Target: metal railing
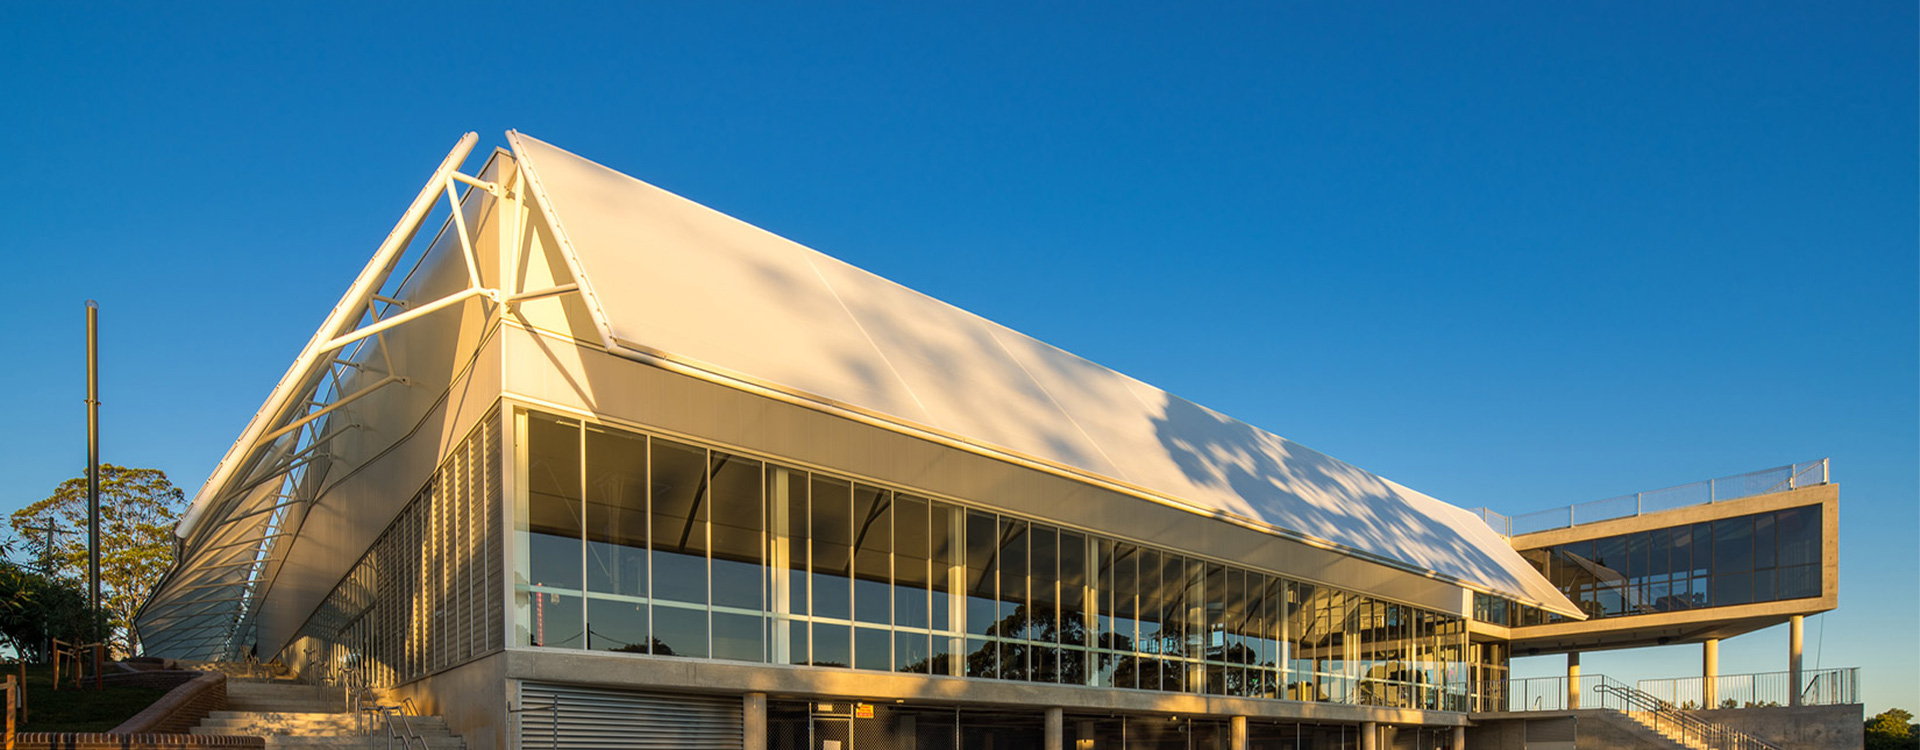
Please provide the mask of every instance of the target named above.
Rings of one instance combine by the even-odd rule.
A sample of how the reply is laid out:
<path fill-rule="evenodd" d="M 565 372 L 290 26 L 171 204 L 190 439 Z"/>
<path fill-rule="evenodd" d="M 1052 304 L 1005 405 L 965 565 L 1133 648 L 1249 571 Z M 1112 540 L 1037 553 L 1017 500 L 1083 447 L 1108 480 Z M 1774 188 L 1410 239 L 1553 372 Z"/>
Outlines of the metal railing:
<path fill-rule="evenodd" d="M 1830 483 L 1830 458 L 1817 460 L 1599 500 L 1513 516 L 1507 516 L 1482 507 L 1475 512 L 1501 536 L 1508 537 L 1691 506 L 1721 502 Z"/>
<path fill-rule="evenodd" d="M 401 750 L 413 750 L 417 746 L 418 750 L 430 750 L 426 739 L 413 728 L 409 719 L 409 715 L 417 715 L 417 710 L 410 698 L 403 698 L 398 705 L 382 705 L 374 708 L 384 719 L 387 738 L 387 750 L 394 750 L 393 746 L 396 739 L 400 742 Z"/>
<path fill-rule="evenodd" d="M 1744 708 L 1792 705 L 1791 692 L 1795 689 L 1789 672 L 1760 673 L 1641 680 L 1635 685 L 1639 690 L 1683 709 Z M 1859 667 L 1846 667 L 1803 671 L 1799 687 L 1800 705 L 1813 706 L 1859 704 Z"/>
<path fill-rule="evenodd" d="M 538 710 L 544 707 L 548 715 L 548 722 L 550 745 L 550 750 L 558 750 L 558 732 L 561 721 L 561 705 L 559 696 L 555 695 L 546 704 L 527 705 L 524 700 L 517 708 L 509 701 L 508 712 L 511 716 L 515 717 L 519 732 L 524 737 L 526 731 L 525 718 L 525 713 L 531 710 Z"/>
<path fill-rule="evenodd" d="M 1683 745 L 1708 750 L 1780 750 L 1776 746 L 1737 730 L 1702 719 L 1642 691 L 1609 681 L 1599 686 L 1599 691 L 1625 705 L 1622 711 L 1655 732 L 1674 739 Z"/>
<path fill-rule="evenodd" d="M 1626 711 L 1626 705 L 1618 695 L 1602 688 L 1626 686 L 1604 675 L 1595 674 L 1578 677 L 1577 691 L 1570 691 L 1568 677 L 1538 677 L 1479 683 L 1473 694 L 1482 696 L 1474 710 L 1484 712 L 1562 711 L 1566 710 L 1600 708 Z"/>

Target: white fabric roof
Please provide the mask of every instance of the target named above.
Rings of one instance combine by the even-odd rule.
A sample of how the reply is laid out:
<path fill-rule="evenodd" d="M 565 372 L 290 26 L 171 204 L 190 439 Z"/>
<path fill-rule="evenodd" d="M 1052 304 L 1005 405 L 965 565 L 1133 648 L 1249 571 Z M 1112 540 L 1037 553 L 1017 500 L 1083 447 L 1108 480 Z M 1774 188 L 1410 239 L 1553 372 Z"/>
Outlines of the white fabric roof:
<path fill-rule="evenodd" d="M 610 349 L 668 359 L 725 377 L 768 386 L 838 409 L 846 409 L 1139 492 L 1207 514 L 1222 515 L 1577 617 L 1581 613 L 1475 515 L 1194 403 L 524 134 L 509 133 L 509 140 Z"/>

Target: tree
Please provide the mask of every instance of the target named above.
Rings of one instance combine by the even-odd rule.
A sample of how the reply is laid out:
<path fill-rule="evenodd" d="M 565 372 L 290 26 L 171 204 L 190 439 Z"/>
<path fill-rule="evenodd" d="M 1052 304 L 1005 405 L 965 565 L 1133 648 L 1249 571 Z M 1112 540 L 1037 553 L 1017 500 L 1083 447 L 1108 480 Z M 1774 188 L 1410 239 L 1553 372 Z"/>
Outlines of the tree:
<path fill-rule="evenodd" d="M 1914 717 L 1911 713 L 1903 709 L 1893 708 L 1874 716 L 1866 722 L 1864 747 L 1868 750 L 1912 750 L 1920 747 L 1920 734 L 1916 733 L 1910 723 Z"/>
<path fill-rule="evenodd" d="M 103 629 L 98 624 L 90 628 L 87 595 L 74 580 L 51 575 L 8 560 L 0 560 L 0 640 L 11 646 L 18 655 L 31 661 L 46 661 L 51 637 L 77 643 L 94 641 Z M 0 544 L 0 549 L 7 549 L 7 545 Z"/>
<path fill-rule="evenodd" d="M 172 529 L 185 504 L 184 494 L 160 470 L 103 464 L 100 475 L 100 569 L 102 604 L 115 649 L 130 654 L 138 647 L 130 626 L 133 615 L 172 563 L 173 543 Z M 49 554 L 53 577 L 84 583 L 88 568 L 86 532 L 88 509 L 85 477 L 64 480 L 51 496 L 13 513 L 11 522 L 16 534 L 29 538 L 44 537 L 47 520 L 53 519 L 62 532 L 55 540 L 38 539 L 40 545 L 52 544 Z"/>

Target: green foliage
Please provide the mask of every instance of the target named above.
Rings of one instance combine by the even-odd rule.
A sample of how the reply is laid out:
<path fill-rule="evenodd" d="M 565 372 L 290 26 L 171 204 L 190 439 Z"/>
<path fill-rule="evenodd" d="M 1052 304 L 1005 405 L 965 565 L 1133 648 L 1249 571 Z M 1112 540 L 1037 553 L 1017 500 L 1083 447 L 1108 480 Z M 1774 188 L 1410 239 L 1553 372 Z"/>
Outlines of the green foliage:
<path fill-rule="evenodd" d="M 75 581 L 45 574 L 10 561 L 0 560 L 0 640 L 11 646 L 16 654 L 36 662 L 46 661 L 49 637 L 77 643 L 93 642 L 102 630 L 99 626 L 88 627 L 88 598 Z"/>
<path fill-rule="evenodd" d="M 1881 713 L 1868 720 L 1865 727 L 1865 750 L 1914 750 L 1920 747 L 1920 732 L 1916 732 L 1912 723 L 1913 715 L 1906 710 L 1895 708 Z"/>
<path fill-rule="evenodd" d="M 136 647 L 129 624 L 141 604 L 172 563 L 173 545 L 172 527 L 185 505 L 184 495 L 160 470 L 101 465 L 101 573 L 102 605 L 113 634 L 114 649 L 131 654 Z M 53 577 L 84 583 L 87 571 L 87 499 L 85 476 L 63 481 L 51 496 L 15 512 L 10 520 L 16 534 L 35 541 L 52 564 Z M 48 550 L 44 525 L 50 517 L 61 531 Z"/>

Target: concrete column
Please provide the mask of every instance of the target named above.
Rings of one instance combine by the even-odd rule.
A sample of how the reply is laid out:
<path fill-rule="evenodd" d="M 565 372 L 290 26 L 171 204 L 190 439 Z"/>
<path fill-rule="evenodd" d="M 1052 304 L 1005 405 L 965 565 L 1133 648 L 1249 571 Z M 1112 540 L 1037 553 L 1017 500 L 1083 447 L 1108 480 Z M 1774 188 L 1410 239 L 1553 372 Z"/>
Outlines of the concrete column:
<path fill-rule="evenodd" d="M 766 750 L 768 746 L 767 711 L 767 696 L 763 693 L 748 693 L 743 696 L 743 747 L 747 750 Z"/>
<path fill-rule="evenodd" d="M 1360 730 L 1360 750 L 1378 750 L 1378 741 L 1379 728 L 1376 722 L 1362 722 Z"/>
<path fill-rule="evenodd" d="M 1804 615 L 1793 615 L 1790 620 L 1789 643 L 1789 706 L 1797 707 L 1801 705 L 1804 684 L 1802 656 L 1803 651 Z"/>
<path fill-rule="evenodd" d="M 1460 726 L 1452 727 L 1451 750 L 1466 750 L 1466 727 Z"/>
<path fill-rule="evenodd" d="M 1248 750 L 1248 732 L 1247 717 L 1237 715 L 1230 718 L 1230 727 L 1229 750 Z"/>
<path fill-rule="evenodd" d="M 1576 651 L 1566 653 L 1567 665 L 1567 708 L 1571 710 L 1580 708 L 1580 653 Z"/>
<path fill-rule="evenodd" d="M 1717 706 L 1717 680 L 1719 660 L 1719 639 L 1707 639 L 1703 644 L 1703 682 L 1702 709 L 1711 709 Z"/>
<path fill-rule="evenodd" d="M 1063 709 L 1056 707 L 1049 707 L 1045 712 L 1044 750 L 1064 750 L 1064 724 Z"/>

